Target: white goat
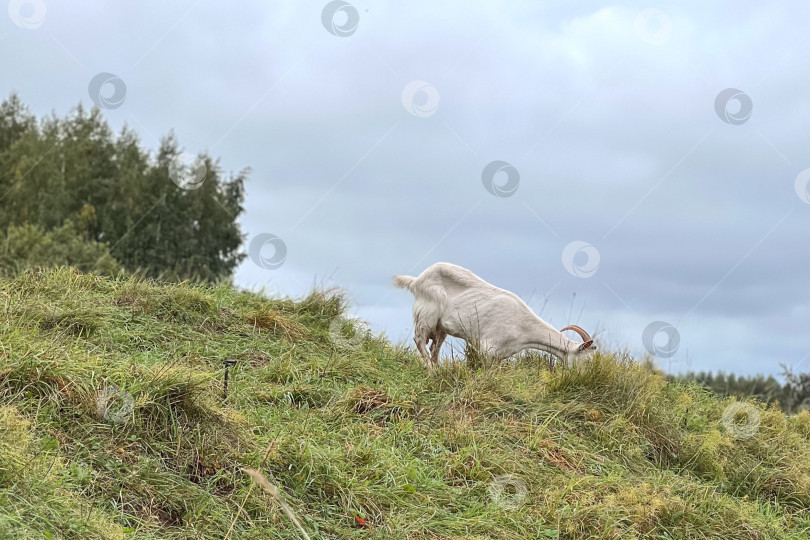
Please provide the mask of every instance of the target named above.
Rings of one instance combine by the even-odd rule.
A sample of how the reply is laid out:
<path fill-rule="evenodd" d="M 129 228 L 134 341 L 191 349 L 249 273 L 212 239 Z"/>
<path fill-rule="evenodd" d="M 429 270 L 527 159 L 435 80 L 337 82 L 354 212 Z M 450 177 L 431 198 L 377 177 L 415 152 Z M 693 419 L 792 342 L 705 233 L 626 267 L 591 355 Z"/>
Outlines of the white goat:
<path fill-rule="evenodd" d="M 416 298 L 413 309 L 415 342 L 419 353 L 433 366 L 437 366 L 440 348 L 448 335 L 477 343 L 482 350 L 501 360 L 527 348 L 538 349 L 562 358 L 591 356 L 596 348 L 587 332 L 575 325 L 570 325 L 561 331 L 573 330 L 583 338 L 583 343 L 574 342 L 540 318 L 516 295 L 506 290 L 493 286 L 465 268 L 448 263 L 438 262 L 426 269 L 419 277 L 394 276 L 394 287 L 408 289 Z M 426 345 L 432 340 L 429 356 Z"/>

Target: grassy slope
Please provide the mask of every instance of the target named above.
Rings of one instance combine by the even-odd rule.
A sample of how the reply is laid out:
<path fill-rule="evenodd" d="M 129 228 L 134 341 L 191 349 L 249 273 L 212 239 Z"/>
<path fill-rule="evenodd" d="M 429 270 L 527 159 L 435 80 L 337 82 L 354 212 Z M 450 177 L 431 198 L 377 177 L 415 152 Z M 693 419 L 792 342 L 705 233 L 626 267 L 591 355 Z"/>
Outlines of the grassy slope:
<path fill-rule="evenodd" d="M 413 354 L 371 337 L 356 349 L 330 339 L 329 324 L 342 310 L 342 299 L 316 293 L 302 301 L 272 300 L 227 289 L 155 284 L 128 279 L 108 280 L 64 269 L 32 272 L 0 285 L 0 537 L 99 538 L 223 538 L 230 531 L 231 538 L 303 538 L 276 502 L 239 469 L 258 468 L 278 487 L 311 538 L 810 538 L 810 414 L 788 419 L 779 411 L 760 409 L 760 426 L 752 438 L 731 437 L 721 420 L 726 403 L 693 386 L 670 385 L 644 367 L 604 355 L 580 369 L 559 369 L 552 375 L 535 356 L 472 371 L 461 365 L 428 375 Z M 111 384 L 121 387 L 134 398 L 134 409 L 122 423 L 111 422 L 99 416 L 98 393 Z M 228 398 L 222 399 L 223 360 L 236 359 Z M 500 499 L 491 496 L 497 479 L 510 479 Z M 526 485 L 525 499 L 512 493 L 520 481 Z"/>

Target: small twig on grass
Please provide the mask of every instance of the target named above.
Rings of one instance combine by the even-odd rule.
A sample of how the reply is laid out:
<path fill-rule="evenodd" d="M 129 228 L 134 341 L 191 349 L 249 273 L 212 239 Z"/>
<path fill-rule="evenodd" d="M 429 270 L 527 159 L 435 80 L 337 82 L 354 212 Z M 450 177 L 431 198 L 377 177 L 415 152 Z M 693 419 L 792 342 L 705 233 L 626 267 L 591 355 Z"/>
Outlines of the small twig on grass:
<path fill-rule="evenodd" d="M 277 501 L 282 509 L 298 528 L 306 540 L 311 540 L 289 505 L 283 500 L 280 490 L 274 485 L 269 483 L 258 470 L 247 468 L 239 468 L 248 475 Z M 255 484 L 251 483 L 250 487 L 237 512 L 223 540 L 228 540 L 237 521 Z M 275 444 L 278 436 L 269 443 L 259 468 L 263 467 L 267 460 Z"/>
<path fill-rule="evenodd" d="M 229 368 L 236 364 L 236 360 L 232 359 L 224 360 L 225 373 L 224 373 L 223 396 L 223 401 L 227 399 L 228 395 L 229 370 Z"/>
<path fill-rule="evenodd" d="M 309 536 L 297 518 L 291 507 L 285 502 L 278 488 L 267 480 L 258 470 L 247 468 L 240 469 L 247 474 L 269 494 L 276 500 L 284 512 L 297 527 L 306 540 L 311 540 Z"/>

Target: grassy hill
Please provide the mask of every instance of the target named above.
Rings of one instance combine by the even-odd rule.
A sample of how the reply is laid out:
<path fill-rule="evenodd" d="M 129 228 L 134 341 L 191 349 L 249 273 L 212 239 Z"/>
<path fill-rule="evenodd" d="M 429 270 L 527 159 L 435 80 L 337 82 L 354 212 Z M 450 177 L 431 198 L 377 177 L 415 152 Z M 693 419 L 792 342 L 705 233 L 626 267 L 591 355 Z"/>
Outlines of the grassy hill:
<path fill-rule="evenodd" d="M 810 413 L 787 419 L 780 411 L 721 400 L 696 387 L 667 384 L 659 374 L 629 360 L 603 354 L 587 365 L 550 372 L 541 358 L 530 354 L 512 363 L 471 369 L 462 364 L 428 374 L 413 353 L 340 323 L 344 299 L 317 292 L 300 301 L 272 299 L 221 288 L 102 278 L 61 269 L 31 271 L 0 286 L 0 538 L 306 538 L 587 538 L 676 538 L 769 539 L 810 538 Z M 224 362 L 232 359 L 228 396 L 223 398 Z M 735 407 L 748 407 L 748 414 L 735 414 Z"/>

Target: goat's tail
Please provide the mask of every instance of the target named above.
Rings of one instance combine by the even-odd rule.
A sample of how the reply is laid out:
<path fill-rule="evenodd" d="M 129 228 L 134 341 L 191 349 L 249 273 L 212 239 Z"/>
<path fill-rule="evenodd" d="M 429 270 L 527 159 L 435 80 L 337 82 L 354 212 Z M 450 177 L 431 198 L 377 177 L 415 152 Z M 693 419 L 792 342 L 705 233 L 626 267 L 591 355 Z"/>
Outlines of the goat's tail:
<path fill-rule="evenodd" d="M 414 282 L 416 281 L 416 278 L 411 276 L 394 276 L 393 283 L 394 287 L 404 289 L 411 290 Z"/>

